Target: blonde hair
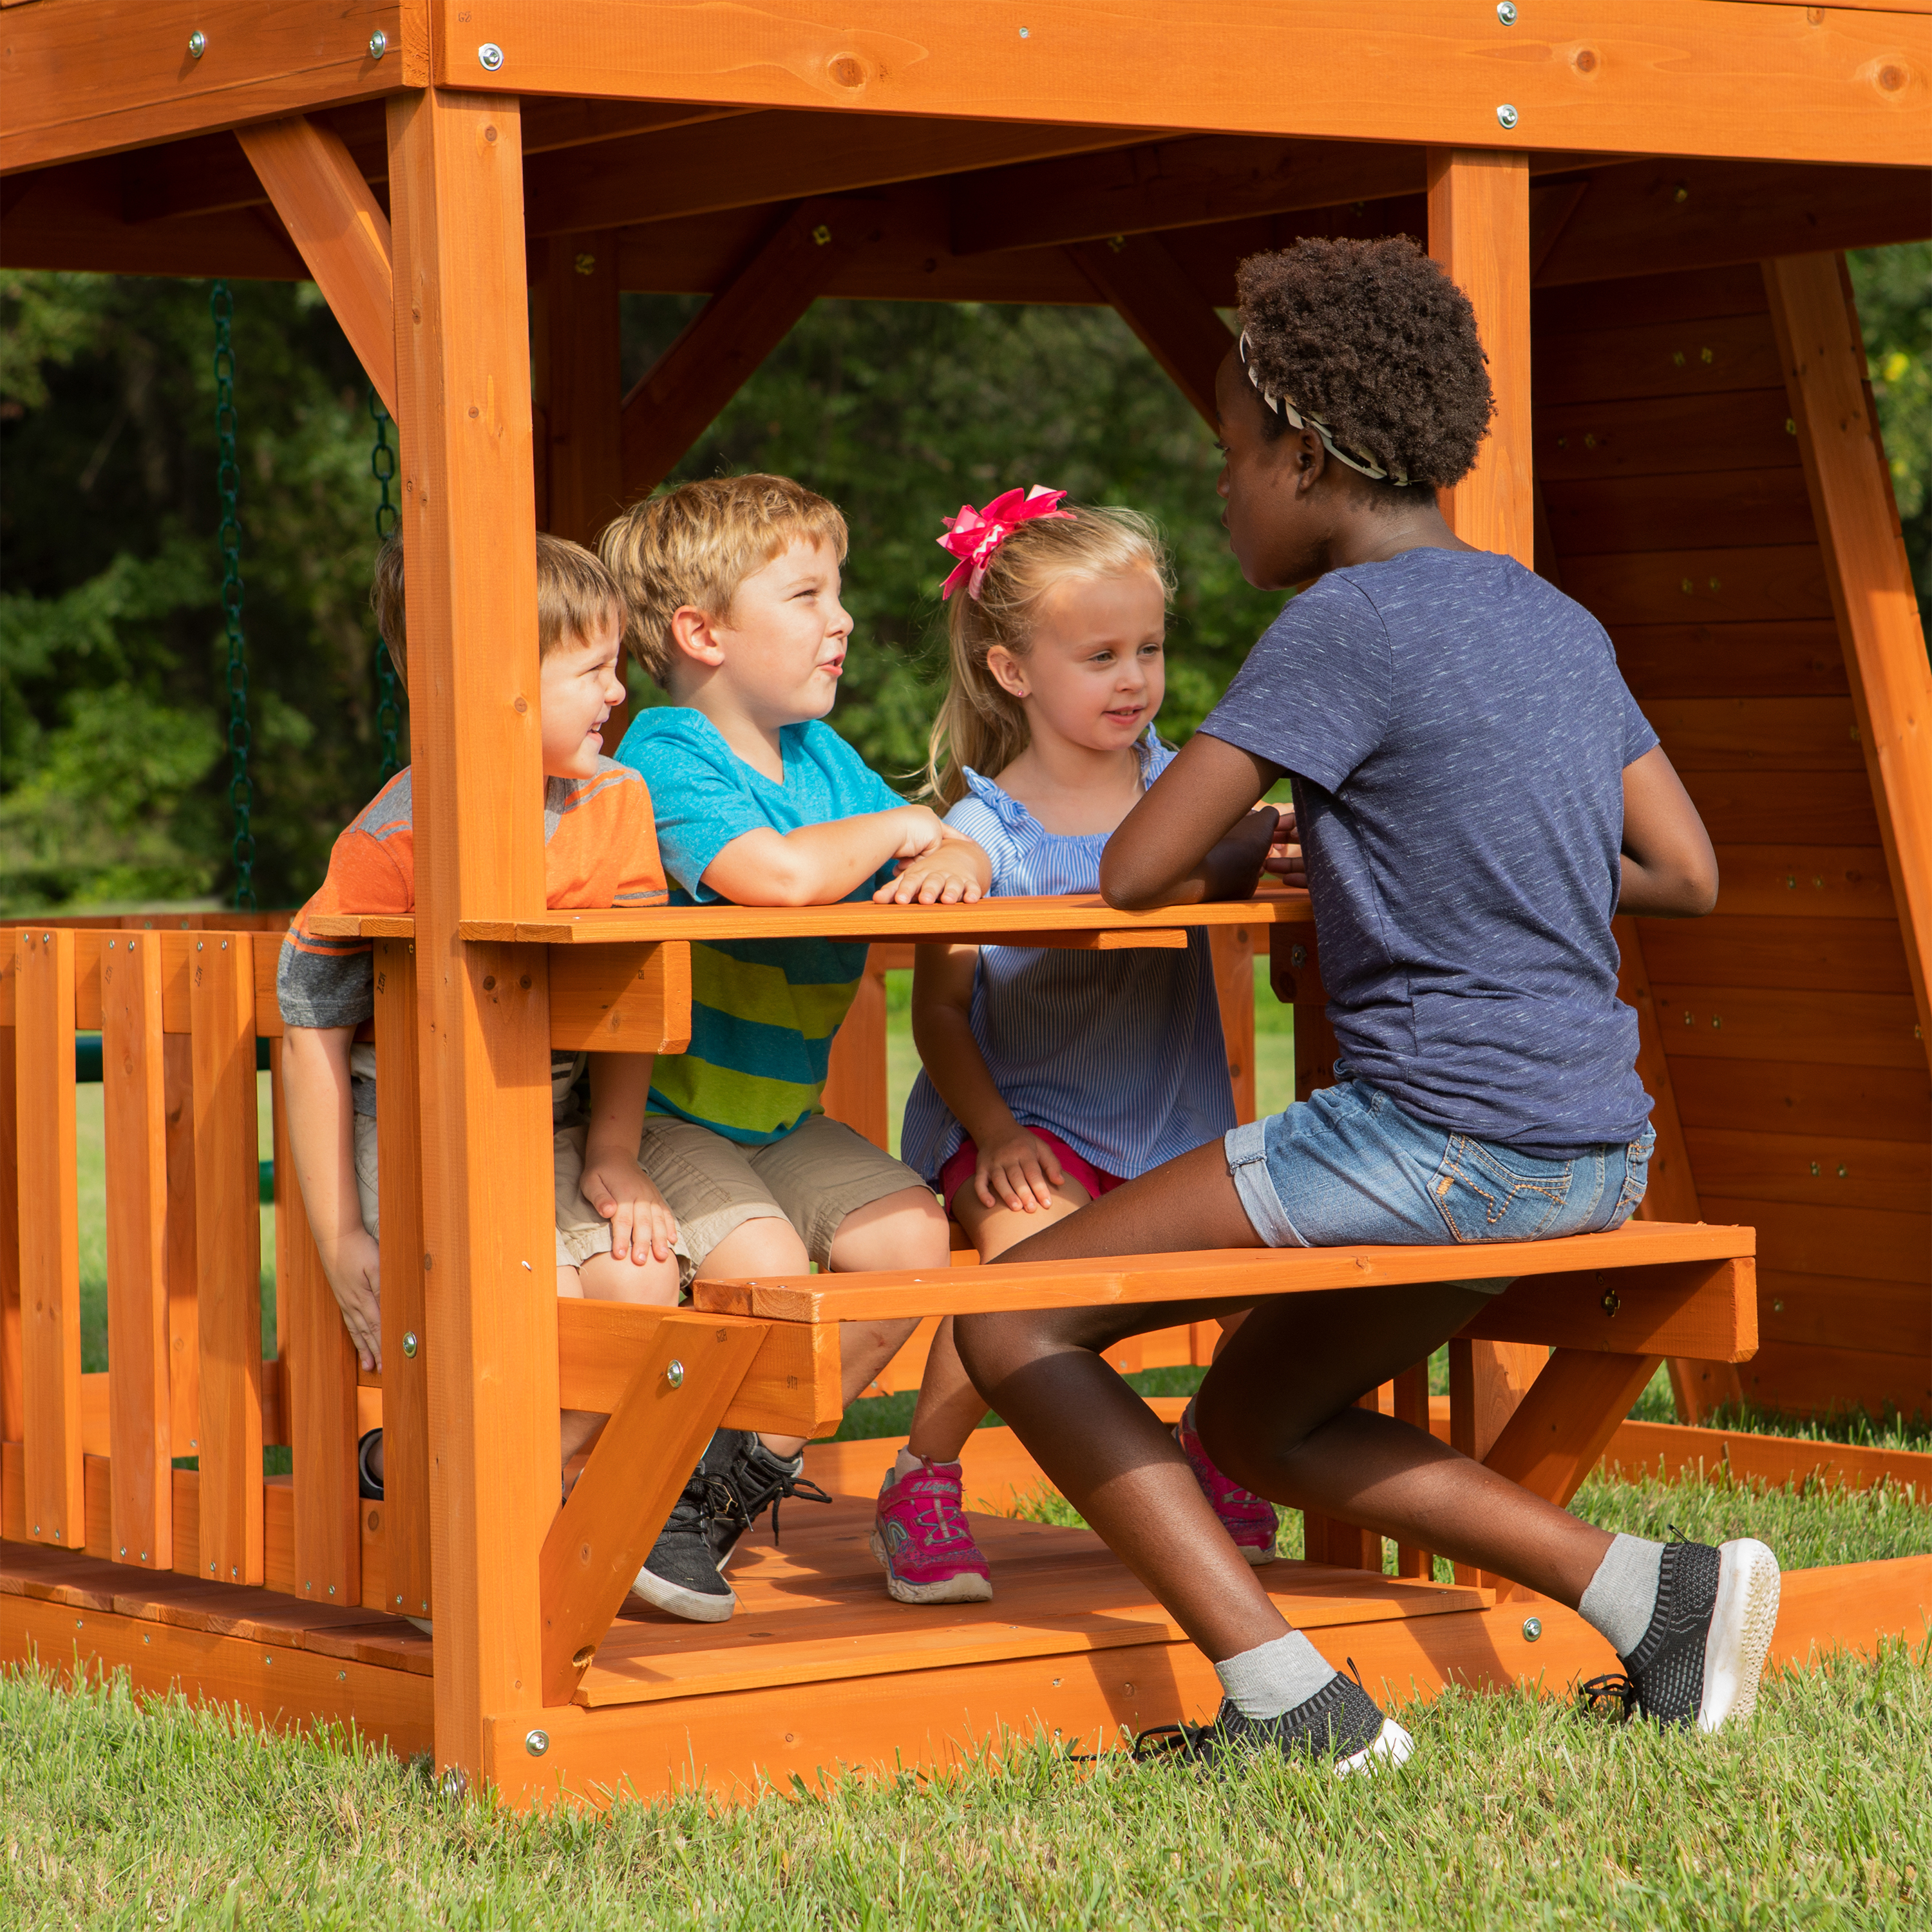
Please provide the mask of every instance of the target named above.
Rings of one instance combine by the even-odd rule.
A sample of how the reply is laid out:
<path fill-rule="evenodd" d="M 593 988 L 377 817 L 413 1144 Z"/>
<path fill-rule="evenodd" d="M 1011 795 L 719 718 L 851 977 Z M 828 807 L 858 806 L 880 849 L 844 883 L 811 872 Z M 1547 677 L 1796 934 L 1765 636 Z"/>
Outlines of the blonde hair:
<path fill-rule="evenodd" d="M 626 640 L 637 662 L 659 686 L 667 688 L 674 646 L 670 620 L 680 608 L 694 608 L 716 622 L 724 620 L 743 581 L 780 556 L 794 540 L 829 545 L 843 562 L 849 537 L 843 515 L 831 502 L 787 477 L 755 473 L 694 481 L 632 505 L 606 527 L 599 541 L 599 555 L 623 590 L 631 613 Z"/>
<path fill-rule="evenodd" d="M 948 687 L 929 740 L 927 793 L 948 807 L 966 794 L 965 767 L 994 778 L 1028 748 L 1030 735 L 1023 703 L 1000 686 L 988 668 L 988 653 L 997 644 L 1020 658 L 1027 656 L 1042 602 L 1064 582 L 1152 570 L 1168 599 L 1174 590 L 1171 566 L 1159 529 L 1151 519 L 1129 508 L 1082 506 L 1070 520 L 1040 518 L 1017 526 L 996 551 L 976 600 L 962 586 L 949 602 L 947 614 L 950 658 Z"/>
<path fill-rule="evenodd" d="M 538 651 L 541 661 L 569 639 L 588 638 L 600 623 L 614 617 L 621 629 L 628 620 L 626 602 L 614 577 L 596 555 L 574 542 L 540 532 L 536 536 Z M 382 544 L 376 562 L 370 598 L 380 632 L 398 674 L 407 687 L 403 546 L 400 534 L 392 534 Z"/>

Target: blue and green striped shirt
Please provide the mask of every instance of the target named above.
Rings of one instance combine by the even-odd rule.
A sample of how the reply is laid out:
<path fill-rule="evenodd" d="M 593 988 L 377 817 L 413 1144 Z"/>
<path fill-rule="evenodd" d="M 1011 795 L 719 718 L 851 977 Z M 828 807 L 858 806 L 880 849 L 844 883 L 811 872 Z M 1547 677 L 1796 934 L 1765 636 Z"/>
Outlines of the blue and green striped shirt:
<path fill-rule="evenodd" d="M 657 1058 L 650 1099 L 650 1113 L 693 1121 L 742 1145 L 765 1145 L 782 1139 L 819 1108 L 832 1040 L 853 1000 L 866 961 L 866 945 L 802 938 L 695 943 L 692 945 L 692 1038 L 686 1054 Z M 777 784 L 740 759 L 700 712 L 663 705 L 642 712 L 629 727 L 616 756 L 644 775 L 656 810 L 659 844 L 674 904 L 716 904 L 722 896 L 702 884 L 703 874 L 727 844 L 761 826 L 779 831 L 894 808 L 904 802 L 828 725 L 818 720 L 784 728 L 780 735 L 785 782 Z M 893 874 L 890 864 L 848 896 L 864 901 Z"/>

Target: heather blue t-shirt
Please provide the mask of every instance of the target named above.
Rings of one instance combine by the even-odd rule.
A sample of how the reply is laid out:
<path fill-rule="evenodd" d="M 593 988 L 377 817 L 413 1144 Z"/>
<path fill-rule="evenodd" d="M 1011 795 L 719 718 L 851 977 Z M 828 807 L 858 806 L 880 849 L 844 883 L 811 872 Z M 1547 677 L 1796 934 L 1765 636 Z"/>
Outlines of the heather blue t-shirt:
<path fill-rule="evenodd" d="M 1349 1069 L 1423 1121 L 1554 1160 L 1637 1137 L 1651 1105 L 1635 1071 L 1638 1020 L 1617 997 L 1618 952 L 1610 929 L 1620 886 L 1623 770 L 1658 742 L 1622 680 L 1607 634 L 1589 613 L 1510 557 L 1419 548 L 1387 560 L 1333 572 L 1286 604 L 1201 728 L 1286 770 L 1292 777 L 1331 1022 Z"/>

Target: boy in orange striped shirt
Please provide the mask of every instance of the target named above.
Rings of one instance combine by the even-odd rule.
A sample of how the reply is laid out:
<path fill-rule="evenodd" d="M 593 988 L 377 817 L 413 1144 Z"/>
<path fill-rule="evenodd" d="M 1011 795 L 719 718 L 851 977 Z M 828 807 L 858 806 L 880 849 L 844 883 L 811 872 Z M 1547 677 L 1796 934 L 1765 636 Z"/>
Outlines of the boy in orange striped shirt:
<path fill-rule="evenodd" d="M 406 768 L 392 779 L 336 841 L 325 880 L 286 934 L 277 976 L 291 1148 L 307 1212 L 326 1272 L 364 1369 L 381 1366 L 373 967 L 371 942 L 317 934 L 314 921 L 322 914 L 409 914 L 415 910 L 411 772 Z M 616 584 L 596 557 L 574 543 L 540 533 L 536 538 L 547 903 L 554 908 L 662 904 L 667 896 L 650 795 L 638 773 L 602 754 L 602 728 L 625 692 L 616 667 L 627 608 Z M 637 1161 L 653 1060 L 649 1054 L 591 1054 L 587 1118 L 576 1094 L 586 1056 L 562 1053 L 552 1055 L 557 1293 L 670 1306 L 678 1300 L 680 1240 L 675 1217 Z M 402 551 L 393 538 L 379 556 L 372 602 L 399 674 L 404 671 Z M 602 1418 L 566 1411 L 562 1446 L 566 1460 L 586 1443 Z M 380 1432 L 371 1432 L 359 1452 L 364 1494 L 381 1495 Z"/>

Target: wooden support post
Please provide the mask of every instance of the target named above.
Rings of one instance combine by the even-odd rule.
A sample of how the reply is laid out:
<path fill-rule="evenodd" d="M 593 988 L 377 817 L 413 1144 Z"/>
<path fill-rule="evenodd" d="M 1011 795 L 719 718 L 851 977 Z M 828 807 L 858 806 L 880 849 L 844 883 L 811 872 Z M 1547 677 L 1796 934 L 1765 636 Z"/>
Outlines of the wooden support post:
<path fill-rule="evenodd" d="M 200 1434 L 200 1378 L 196 1311 L 198 1262 L 196 1205 L 192 1040 L 188 1034 L 164 1035 L 164 1123 L 167 1186 L 165 1250 L 168 1304 L 168 1334 L 173 1456 L 195 1455 Z"/>
<path fill-rule="evenodd" d="M 282 1065 L 283 1042 L 272 1044 L 276 1193 L 277 1304 L 284 1373 L 284 1427 L 292 1451 L 292 1593 L 306 1600 L 346 1606 L 362 1601 L 362 1544 L 356 1462 L 358 1364 L 354 1347 L 324 1273 L 306 1214 L 289 1140 Z"/>
<path fill-rule="evenodd" d="M 1549 1358 L 1550 1351 L 1540 1344 L 1467 1340 L 1459 1336 L 1448 1342 L 1451 1447 L 1478 1461 L 1485 1460 Z M 1484 1580 L 1474 1568 L 1458 1563 L 1454 1571 L 1458 1582 L 1477 1583 Z"/>
<path fill-rule="evenodd" d="M 1393 1414 L 1426 1436 L 1430 1432 L 1429 1363 L 1426 1360 L 1397 1375 L 1392 1385 Z M 1398 1543 L 1396 1571 L 1399 1576 L 1427 1580 L 1433 1580 L 1433 1555 L 1418 1546 Z"/>
<path fill-rule="evenodd" d="M 428 1377 L 433 1340 L 426 1316 L 422 1214 L 422 1123 L 416 1019 L 418 999 L 413 940 L 379 940 L 374 943 L 374 989 L 379 1079 L 377 1120 L 381 1250 L 386 1609 L 400 1616 L 432 1616 Z"/>
<path fill-rule="evenodd" d="M 114 1560 L 163 1571 L 173 1566 L 172 1450 L 166 1226 L 167 1175 L 160 937 L 155 933 L 110 935 L 103 946 L 100 972 L 106 1220 L 112 1551 Z"/>
<path fill-rule="evenodd" d="M 1619 996 L 1638 1016 L 1640 1031 L 1636 1070 L 1652 1102 L 1652 1123 L 1656 1135 L 1645 1198 L 1638 1210 L 1638 1218 L 1677 1223 L 1694 1222 L 1702 1216 L 1650 988 L 1637 921 L 1627 916 L 1614 922 L 1620 955 Z M 1681 1424 L 1696 1424 L 1720 1406 L 1742 1402 L 1742 1385 L 1735 1364 L 1670 1358 L 1667 1363 L 1677 1418 Z"/>
<path fill-rule="evenodd" d="M 765 1337 L 761 1324 L 718 1323 L 695 1314 L 673 1314 L 664 1318 L 592 1450 L 590 1460 L 544 1543 L 541 1558 L 543 1639 L 542 1702 L 550 1707 L 567 1703 Z"/>
<path fill-rule="evenodd" d="M 614 230 L 550 237 L 545 277 L 537 291 L 533 364 L 546 447 L 537 452 L 538 466 L 544 472 L 548 530 L 589 546 L 622 502 L 621 328 L 618 278 L 619 237 Z"/>
<path fill-rule="evenodd" d="M 1444 514 L 1458 537 L 1478 548 L 1513 555 L 1527 568 L 1533 567 L 1534 514 L 1531 429 L 1530 246 L 1528 154 L 1491 150 L 1430 149 L 1428 156 L 1430 253 L 1472 300 L 1496 398 L 1496 413 L 1473 471 L 1441 499 Z"/>
<path fill-rule="evenodd" d="M 832 1042 L 822 1104 L 827 1115 L 846 1124 L 883 1150 L 889 1148 L 890 1127 L 887 1088 L 886 997 L 883 967 L 874 970 L 868 958 L 867 969 L 860 975 L 857 994 Z"/>
<path fill-rule="evenodd" d="M 264 1580 L 259 1168 L 252 934 L 211 931 L 195 938 L 189 974 L 194 1084 L 193 1106 L 199 1292 L 196 1303 L 200 1394 L 197 1574 L 224 1582 L 258 1586 Z"/>
<path fill-rule="evenodd" d="M 538 1706 L 542 1678 L 537 1556 L 558 1504 L 559 1426 L 546 958 L 542 946 L 463 942 L 460 920 L 536 919 L 544 908 L 530 402 L 518 100 L 432 88 L 387 103 L 396 269 L 400 439 L 412 700 L 426 1328 L 435 1338 L 430 1381 L 432 1559 L 436 1583 L 435 1702 L 437 1760 L 467 1777 L 482 1766 L 485 1721 Z"/>
<path fill-rule="evenodd" d="M 850 207 L 808 201 L 796 206 L 728 284 L 715 296 L 622 400 L 622 489 L 627 500 L 646 496 L 666 477 L 753 372 L 785 337 L 829 281 L 858 218 Z"/>
<path fill-rule="evenodd" d="M 0 1442 L 20 1442 L 23 1438 L 20 1243 L 16 1232 L 20 1226 L 18 1173 L 16 1027 L 0 1023 Z M 0 972 L 17 982 L 16 953 L 10 946 L 0 958 Z"/>
<path fill-rule="evenodd" d="M 1922 1051 L 1932 1064 L 1932 671 L 1866 369 L 1862 337 L 1843 256 L 1821 254 L 1784 257 L 1763 264 L 1763 274 L 1864 753 L 1914 991 Z"/>
<path fill-rule="evenodd" d="M 1250 928 L 1212 928 L 1208 935 L 1237 1123 L 1250 1123 L 1256 1115 L 1256 1030 L 1253 946 Z"/>
<path fill-rule="evenodd" d="M 17 1064 L 16 1130 L 26 1520 L 27 1539 L 79 1552 L 85 1544 L 84 1485 L 81 1444 L 80 1307 L 74 1048 L 75 946 L 73 932 L 52 927 L 19 936 L 15 1000 Z"/>
<path fill-rule="evenodd" d="M 1212 304 L 1196 289 L 1166 247 L 1156 236 L 1143 235 L 1073 245 L 1066 251 L 1096 289 L 1115 310 L 1210 428 L 1219 422 L 1214 390 L 1216 372 L 1234 340 Z"/>
<path fill-rule="evenodd" d="M 340 136 L 332 130 L 297 115 L 284 120 L 236 128 L 236 135 L 385 406 L 394 416 L 398 395 L 390 222 Z"/>
<path fill-rule="evenodd" d="M 1658 1366 L 1659 1358 L 1559 1348 L 1552 1352 L 1535 1383 L 1482 1459 L 1490 1468 L 1558 1506 L 1566 1505 L 1598 1460 Z"/>

